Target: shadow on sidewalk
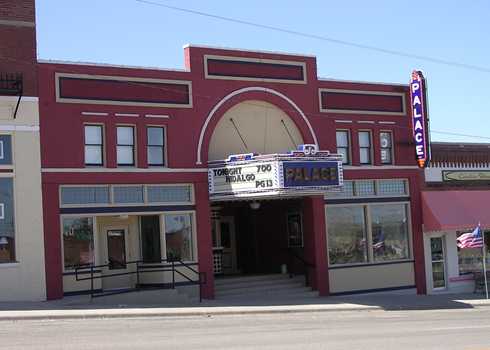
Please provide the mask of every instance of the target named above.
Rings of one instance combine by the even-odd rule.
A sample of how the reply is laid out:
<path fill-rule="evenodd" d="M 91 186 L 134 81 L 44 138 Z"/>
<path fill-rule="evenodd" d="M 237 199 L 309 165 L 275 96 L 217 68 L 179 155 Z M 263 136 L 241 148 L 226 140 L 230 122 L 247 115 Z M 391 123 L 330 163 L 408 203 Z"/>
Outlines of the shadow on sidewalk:
<path fill-rule="evenodd" d="M 471 309 L 478 305 L 485 305 L 490 306 L 490 301 L 483 300 L 482 295 L 476 294 L 456 294 L 428 295 L 375 293 L 359 295 L 323 297 L 295 298 L 283 299 L 266 295 L 246 299 L 220 298 L 213 300 L 205 300 L 201 303 L 195 300 L 191 300 L 184 302 L 157 302 L 153 301 L 149 302 L 144 300 L 144 293 L 140 299 L 133 297 L 130 302 L 124 302 L 124 297 L 116 302 L 110 296 L 91 300 L 89 296 L 66 297 L 60 300 L 41 302 L 22 302 L 0 303 L 0 311 L 54 310 L 114 309 L 147 308 L 234 307 L 300 306 L 308 306 L 309 311 L 317 306 L 319 310 L 330 309 L 334 310 L 338 309 L 359 310 L 375 307 L 385 311 L 416 310 L 463 309 Z"/>

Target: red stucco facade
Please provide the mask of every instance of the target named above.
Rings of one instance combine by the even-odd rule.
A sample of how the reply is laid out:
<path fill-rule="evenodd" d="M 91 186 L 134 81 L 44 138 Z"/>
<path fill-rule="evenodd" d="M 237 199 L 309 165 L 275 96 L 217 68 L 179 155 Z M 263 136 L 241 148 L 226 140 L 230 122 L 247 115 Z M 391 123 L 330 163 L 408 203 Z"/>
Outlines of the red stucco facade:
<path fill-rule="evenodd" d="M 49 300 L 63 297 L 59 189 L 60 185 L 81 184 L 163 184 L 190 183 L 194 185 L 198 256 L 200 269 L 208 274 L 203 296 L 212 298 L 214 294 L 210 207 L 206 166 L 211 135 L 220 118 L 232 107 L 243 101 L 256 100 L 269 102 L 283 111 L 293 120 L 306 143 L 317 143 L 320 149 L 336 151 L 336 129 L 349 130 L 351 137 L 351 151 L 359 148 L 357 133 L 360 129 L 372 132 L 373 163 L 368 166 L 361 166 L 358 152 L 352 152 L 351 164 L 344 169 L 345 180 L 405 178 L 409 181 L 412 242 L 417 293 L 425 293 L 425 281 L 420 196 L 421 172 L 417 169 L 411 137 L 408 85 L 349 82 L 318 79 L 316 57 L 189 46 L 185 48 L 185 70 L 169 70 L 45 62 L 39 63 L 39 94 L 43 192 L 47 287 Z M 311 284 L 322 295 L 329 295 L 329 275 L 324 196 L 305 198 L 303 204 L 305 245 L 304 254 L 316 267 L 310 277 Z M 105 158 L 102 168 L 89 168 L 84 165 L 84 126 L 88 123 L 103 125 Z M 136 135 L 136 165 L 131 169 L 117 168 L 115 125 L 135 125 Z M 165 171 L 148 166 L 146 148 L 146 128 L 149 124 L 165 126 L 167 159 Z M 379 131 L 390 131 L 393 136 L 393 165 L 381 164 Z M 72 79 L 60 83 L 59 76 Z M 144 92 L 156 88 L 156 93 Z"/>

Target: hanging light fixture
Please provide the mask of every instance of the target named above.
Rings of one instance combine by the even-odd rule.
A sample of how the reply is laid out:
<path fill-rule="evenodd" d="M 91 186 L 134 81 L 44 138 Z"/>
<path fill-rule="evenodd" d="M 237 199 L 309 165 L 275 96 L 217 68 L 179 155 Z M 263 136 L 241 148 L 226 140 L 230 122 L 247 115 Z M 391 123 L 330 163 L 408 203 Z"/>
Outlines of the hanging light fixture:
<path fill-rule="evenodd" d="M 6 237 L 2 236 L 1 238 L 0 236 L 0 246 L 5 245 L 9 244 L 8 243 L 8 241 Z"/>
<path fill-rule="evenodd" d="M 260 208 L 261 204 L 259 201 L 253 201 L 249 203 L 251 209 L 254 210 L 258 210 Z"/>

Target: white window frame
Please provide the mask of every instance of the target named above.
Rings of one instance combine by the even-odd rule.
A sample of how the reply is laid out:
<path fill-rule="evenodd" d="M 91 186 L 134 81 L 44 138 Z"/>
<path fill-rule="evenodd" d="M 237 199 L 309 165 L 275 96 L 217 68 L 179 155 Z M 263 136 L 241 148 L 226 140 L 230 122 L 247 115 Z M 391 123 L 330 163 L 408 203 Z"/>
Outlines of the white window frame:
<path fill-rule="evenodd" d="M 137 142 L 137 130 L 136 125 L 130 124 L 117 124 L 116 127 L 116 163 L 117 167 L 136 167 L 137 163 L 137 150 L 136 146 Z M 125 147 L 132 147 L 132 159 L 134 161 L 130 164 L 123 163 L 119 163 L 118 148 L 118 147 Z M 118 129 L 120 128 L 131 128 L 132 130 L 132 145 L 126 144 L 119 144 L 118 137 Z"/>
<path fill-rule="evenodd" d="M 364 208 L 367 244 L 367 262 L 359 263 L 338 264 L 330 265 L 330 250 L 327 248 L 327 259 L 329 266 L 334 267 L 366 266 L 402 263 L 409 263 L 414 261 L 413 252 L 413 240 L 412 219 L 410 203 L 409 201 L 398 201 L 396 202 L 372 203 L 368 202 L 339 204 L 326 204 L 324 210 L 324 214 L 327 221 L 327 207 L 337 207 L 360 206 Z M 374 255 L 372 247 L 372 228 L 371 207 L 378 205 L 390 205 L 392 204 L 401 204 L 405 205 L 407 218 L 408 252 L 408 257 L 404 259 L 400 259 L 383 261 L 374 261 Z M 328 223 L 327 227 L 326 233 L 328 242 Z"/>
<path fill-rule="evenodd" d="M 358 130 L 358 136 L 359 156 L 359 164 L 362 166 L 369 166 L 374 164 L 373 149 L 373 142 L 372 131 L 370 130 Z M 361 133 L 367 133 L 369 136 L 369 144 L 370 142 L 369 149 L 369 154 L 370 160 L 369 158 L 369 163 L 363 163 L 361 160 L 361 149 L 365 149 L 368 147 L 361 147 L 360 144 L 360 137 Z"/>
<path fill-rule="evenodd" d="M 166 211 L 161 213 L 161 227 L 162 231 L 161 238 L 162 238 L 161 245 L 161 249 L 162 259 L 165 260 L 167 259 L 166 231 L 165 222 L 165 215 L 174 215 L 191 214 L 191 218 L 192 232 L 191 236 L 192 238 L 192 260 L 183 260 L 184 263 L 196 263 L 198 260 L 197 237 L 196 214 L 196 210 L 184 210 L 182 211 Z"/>
<path fill-rule="evenodd" d="M 85 123 L 83 124 L 84 136 L 84 165 L 87 167 L 104 167 L 105 163 L 105 139 L 104 135 L 105 133 L 105 129 L 104 124 L 98 123 Z M 91 163 L 87 163 L 85 155 L 86 151 L 85 150 L 86 146 L 96 146 L 100 147 L 101 151 L 101 163 L 99 164 Z M 88 126 L 96 127 L 100 128 L 101 136 L 101 144 L 87 144 L 86 141 L 86 127 Z"/>
<path fill-rule="evenodd" d="M 352 163 L 352 149 L 351 144 L 352 146 L 351 137 L 351 133 L 349 129 L 336 129 L 336 135 L 337 137 L 337 132 L 345 132 L 347 136 L 347 147 L 339 147 L 336 143 L 337 153 L 339 148 L 347 148 L 347 156 L 348 158 L 346 162 L 345 163 L 343 159 L 341 164 L 346 165 L 351 165 Z"/>
<path fill-rule="evenodd" d="M 382 165 L 391 165 L 395 164 L 394 153 L 394 135 L 393 131 L 389 130 L 380 130 L 379 134 L 380 146 L 380 161 Z M 381 142 L 381 134 L 383 134 L 384 133 L 388 134 L 390 135 L 391 147 L 382 147 Z M 381 154 L 382 150 L 386 150 L 384 149 L 389 149 L 390 151 L 391 162 L 383 162 L 383 160 Z"/>
<path fill-rule="evenodd" d="M 97 216 L 92 215 L 78 214 L 61 214 L 59 223 L 60 227 L 61 251 L 61 255 L 62 273 L 70 273 L 75 271 L 75 269 L 65 269 L 64 257 L 65 255 L 64 249 L 63 232 L 63 220 L 66 218 L 92 218 L 93 228 L 93 239 L 94 261 L 94 265 L 99 265 L 101 257 L 99 252 L 98 229 Z"/>
<path fill-rule="evenodd" d="M 167 167 L 168 160 L 167 155 L 167 129 L 165 125 L 146 125 L 146 136 L 147 140 L 146 144 L 147 150 L 147 163 L 149 167 Z M 163 163 L 161 164 L 150 164 L 149 160 L 148 153 L 150 147 L 159 147 L 161 146 L 153 145 L 153 146 L 149 144 L 148 131 L 151 128 L 158 128 L 162 129 L 163 133 L 163 140 L 162 151 Z"/>

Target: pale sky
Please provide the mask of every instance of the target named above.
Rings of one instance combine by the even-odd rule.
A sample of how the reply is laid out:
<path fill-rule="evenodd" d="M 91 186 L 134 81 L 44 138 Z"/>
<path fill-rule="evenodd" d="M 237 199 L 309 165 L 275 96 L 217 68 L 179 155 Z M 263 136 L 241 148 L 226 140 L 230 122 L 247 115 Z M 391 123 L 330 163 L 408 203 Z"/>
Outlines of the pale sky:
<path fill-rule="evenodd" d="M 269 30 L 173 10 L 132 0 L 36 0 L 37 12 L 38 58 L 43 59 L 78 61 L 171 68 L 183 68 L 183 45 L 187 43 L 238 48 L 312 54 L 317 57 L 319 77 L 338 79 L 408 83 L 412 69 L 422 69 L 428 80 L 432 141 L 490 142 L 490 14 L 490 2 L 486 0 L 458 1 L 453 0 L 415 1 L 408 2 L 383 0 L 360 1 L 351 0 L 335 1 L 250 0 L 244 1 L 152 0 L 157 3 L 200 11 L 218 15 L 390 50 L 476 66 L 482 69 L 471 69 L 397 56 Z M 444 132 L 473 135 L 469 137 L 453 136 L 437 132 Z"/>

